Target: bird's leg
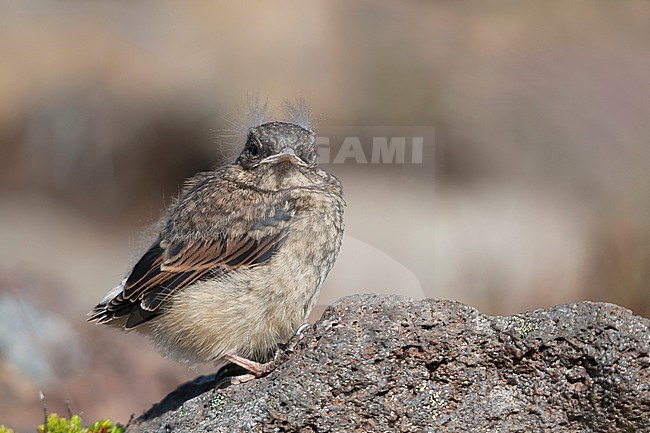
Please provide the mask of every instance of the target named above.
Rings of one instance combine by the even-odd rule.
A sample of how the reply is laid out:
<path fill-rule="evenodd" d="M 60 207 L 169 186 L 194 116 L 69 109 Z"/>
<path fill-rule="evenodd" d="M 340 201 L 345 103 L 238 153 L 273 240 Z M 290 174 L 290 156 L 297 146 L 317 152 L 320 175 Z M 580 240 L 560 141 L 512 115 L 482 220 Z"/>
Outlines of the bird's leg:
<path fill-rule="evenodd" d="M 243 383 L 265 375 L 274 370 L 284 352 L 287 351 L 292 352 L 297 344 L 303 337 L 302 332 L 311 325 L 308 323 L 303 323 L 297 330 L 295 334 L 299 338 L 292 344 L 287 344 L 285 347 L 277 350 L 272 360 L 265 363 L 260 363 L 234 354 L 224 355 L 223 359 L 235 364 L 249 371 L 251 373 L 232 377 L 231 383 L 236 384 Z"/>
<path fill-rule="evenodd" d="M 261 363 L 236 355 L 225 355 L 224 358 L 231 362 L 236 364 L 244 368 L 250 372 L 257 377 L 260 377 L 272 371 L 275 367 L 274 362 L 272 361 L 265 363 Z"/>
<path fill-rule="evenodd" d="M 255 378 L 258 378 L 272 371 L 275 367 L 275 360 L 265 363 L 261 363 L 236 355 L 224 355 L 224 359 L 238 365 L 252 373 L 250 374 L 245 374 L 232 378 L 232 383 L 243 383 Z"/>

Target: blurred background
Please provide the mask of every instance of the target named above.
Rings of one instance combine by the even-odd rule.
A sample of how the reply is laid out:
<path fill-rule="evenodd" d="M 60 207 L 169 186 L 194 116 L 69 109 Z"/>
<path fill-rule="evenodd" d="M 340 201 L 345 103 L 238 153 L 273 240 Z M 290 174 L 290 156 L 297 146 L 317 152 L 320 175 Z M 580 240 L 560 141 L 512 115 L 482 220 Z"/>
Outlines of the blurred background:
<path fill-rule="evenodd" d="M 151 239 L 151 227 L 187 176 L 233 159 L 242 144 L 241 127 L 247 95 L 257 93 L 273 107 L 300 96 L 309 100 L 322 128 L 343 127 L 367 141 L 375 127 L 428 127 L 436 132 L 425 139 L 422 164 L 363 164 L 353 160 L 324 166 L 344 182 L 347 204 L 347 232 L 340 258 L 322 291 L 314 321 L 325 306 L 341 296 L 362 292 L 402 293 L 410 296 L 457 299 L 490 314 L 507 314 L 585 299 L 618 303 L 642 315 L 650 316 L 650 5 L 646 0 L 619 2 L 412 1 L 204 2 L 189 0 L 85 1 L 84 0 L 0 2 L 0 421 L 27 433 L 42 419 L 38 391 L 43 390 L 50 410 L 66 413 L 66 402 L 89 421 L 104 416 L 127 422 L 184 381 L 213 370 L 208 366 L 194 372 L 162 359 L 143 338 L 84 323 L 86 312 L 123 277 Z"/>

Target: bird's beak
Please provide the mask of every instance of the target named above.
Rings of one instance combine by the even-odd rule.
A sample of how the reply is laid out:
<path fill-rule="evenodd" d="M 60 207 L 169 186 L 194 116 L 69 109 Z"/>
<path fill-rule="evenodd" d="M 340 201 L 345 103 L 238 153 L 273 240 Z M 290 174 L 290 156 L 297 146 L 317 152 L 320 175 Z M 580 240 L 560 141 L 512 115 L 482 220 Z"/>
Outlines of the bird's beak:
<path fill-rule="evenodd" d="M 285 147 L 278 153 L 265 158 L 262 162 L 276 163 L 289 162 L 293 164 L 300 164 L 301 160 L 297 157 L 293 149 L 289 147 Z"/>
<path fill-rule="evenodd" d="M 293 161 L 296 157 L 295 153 L 293 149 L 289 147 L 285 147 L 279 154 L 278 158 L 278 162 L 293 162 Z"/>

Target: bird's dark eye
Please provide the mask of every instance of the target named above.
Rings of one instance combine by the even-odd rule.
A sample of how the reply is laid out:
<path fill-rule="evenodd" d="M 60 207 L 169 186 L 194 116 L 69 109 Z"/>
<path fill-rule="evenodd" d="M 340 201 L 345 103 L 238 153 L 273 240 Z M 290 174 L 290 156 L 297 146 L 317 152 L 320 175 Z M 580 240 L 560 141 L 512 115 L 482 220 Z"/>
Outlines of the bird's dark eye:
<path fill-rule="evenodd" d="M 309 150 L 311 151 L 307 152 L 304 158 L 304 161 L 310 164 L 314 162 L 316 158 L 316 152 L 313 150 Z"/>

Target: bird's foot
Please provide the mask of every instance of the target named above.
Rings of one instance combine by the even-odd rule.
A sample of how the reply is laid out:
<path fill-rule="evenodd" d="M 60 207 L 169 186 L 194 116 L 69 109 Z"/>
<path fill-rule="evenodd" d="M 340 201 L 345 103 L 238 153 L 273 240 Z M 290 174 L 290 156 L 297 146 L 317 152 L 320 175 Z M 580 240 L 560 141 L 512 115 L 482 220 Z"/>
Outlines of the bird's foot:
<path fill-rule="evenodd" d="M 244 375 L 235 376 L 230 378 L 230 384 L 235 385 L 241 384 L 249 381 L 256 378 L 256 376 L 252 374 L 242 374 Z"/>
<path fill-rule="evenodd" d="M 222 358 L 245 369 L 251 373 L 249 374 L 245 374 L 231 377 L 230 384 L 238 384 L 247 382 L 253 379 L 261 377 L 269 373 L 274 370 L 276 366 L 280 363 L 285 352 L 293 352 L 297 344 L 303 337 L 302 332 L 311 325 L 309 323 L 305 323 L 298 328 L 295 334 L 298 338 L 285 346 L 281 345 L 279 350 L 277 350 L 272 360 L 265 363 L 260 363 L 234 354 L 224 355 Z"/>
<path fill-rule="evenodd" d="M 299 326 L 295 333 L 296 336 L 300 336 L 304 330 L 308 328 L 308 327 L 312 325 L 309 323 L 303 323 L 303 324 Z"/>
<path fill-rule="evenodd" d="M 265 363 L 261 363 L 236 355 L 225 355 L 223 358 L 249 371 L 251 373 L 238 376 L 232 378 L 231 383 L 235 384 L 238 383 L 243 383 L 255 378 L 257 378 L 265 375 L 272 371 L 275 367 L 275 360 Z"/>
<path fill-rule="evenodd" d="M 286 352 L 290 353 L 293 352 L 304 337 L 303 332 L 312 325 L 309 323 L 303 323 L 296 331 L 293 338 L 285 345 L 281 346 L 282 352 Z M 276 353 L 276 357 L 280 354 Z"/>
<path fill-rule="evenodd" d="M 244 369 L 238 365 L 229 362 L 224 360 L 217 363 L 218 370 L 215 374 L 214 383 L 214 390 L 224 388 L 232 383 L 232 378 L 236 377 L 245 373 Z"/>

